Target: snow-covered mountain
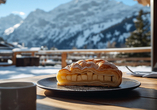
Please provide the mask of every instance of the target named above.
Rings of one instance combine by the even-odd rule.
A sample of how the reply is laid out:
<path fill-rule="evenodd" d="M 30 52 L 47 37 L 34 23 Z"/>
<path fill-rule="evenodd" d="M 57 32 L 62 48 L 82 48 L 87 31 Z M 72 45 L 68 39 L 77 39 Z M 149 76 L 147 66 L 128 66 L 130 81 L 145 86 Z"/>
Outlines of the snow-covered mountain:
<path fill-rule="evenodd" d="M 122 3 L 123 2 L 118 2 L 114 0 L 73 0 L 65 4 L 63 4 L 48 12 L 46 12 L 40 9 L 37 9 L 29 14 L 26 19 L 10 28 L 10 31 L 7 27 L 3 34 L 4 39 L 11 42 L 14 41 L 18 41 L 24 43 L 29 47 L 36 46 L 40 46 L 44 45 L 50 48 L 54 46 L 60 49 L 70 49 L 74 47 L 81 48 L 106 48 L 109 43 L 112 44 L 114 41 L 116 47 L 120 47 L 124 46 L 125 40 L 129 35 L 131 31 L 135 29 L 133 21 L 136 17 L 141 9 L 147 12 L 151 11 L 149 7 L 144 7 L 138 4 L 133 6 L 129 6 Z"/>
<path fill-rule="evenodd" d="M 22 22 L 23 19 L 19 16 L 17 15 L 11 14 L 5 17 L 1 17 L 0 20 L 0 36 L 3 34 L 6 29 L 13 27 L 15 27 L 15 28 L 19 26 L 17 24 L 21 22 Z"/>

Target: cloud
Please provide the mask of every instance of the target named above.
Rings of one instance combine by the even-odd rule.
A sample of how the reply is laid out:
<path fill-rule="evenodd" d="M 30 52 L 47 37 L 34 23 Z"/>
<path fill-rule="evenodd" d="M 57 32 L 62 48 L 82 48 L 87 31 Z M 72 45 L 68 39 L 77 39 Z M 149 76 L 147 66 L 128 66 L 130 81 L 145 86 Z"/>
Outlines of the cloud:
<path fill-rule="evenodd" d="M 13 11 L 12 13 L 14 14 L 25 15 L 25 13 L 23 12 Z"/>

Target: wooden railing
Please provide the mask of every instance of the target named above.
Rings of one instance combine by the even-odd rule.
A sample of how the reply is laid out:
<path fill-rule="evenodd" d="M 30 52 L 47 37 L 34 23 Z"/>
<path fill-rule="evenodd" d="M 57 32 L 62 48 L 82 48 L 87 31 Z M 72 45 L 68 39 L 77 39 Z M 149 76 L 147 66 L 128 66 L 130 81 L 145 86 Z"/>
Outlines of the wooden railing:
<path fill-rule="evenodd" d="M 36 53 L 39 51 L 34 51 L 30 50 L 26 51 L 25 50 L 23 51 L 13 51 L 12 63 L 13 61 L 12 65 L 16 65 L 16 61 L 17 55 L 28 54 L 29 54 L 30 52 L 31 56 L 35 56 L 35 52 Z"/>
<path fill-rule="evenodd" d="M 112 61 L 117 65 L 131 65 L 135 66 L 140 65 L 150 65 L 151 58 L 117 58 L 114 56 L 116 52 L 117 53 L 138 53 L 151 52 L 151 47 L 138 47 L 134 48 L 120 48 L 102 49 L 82 49 L 64 50 L 49 50 L 31 51 L 13 51 L 13 55 L 12 59 L 13 63 L 11 64 L 16 65 L 16 61 L 17 55 L 21 55 L 25 53 L 26 54 L 30 54 L 32 56 L 36 56 L 40 58 L 41 59 L 46 62 L 49 59 L 58 60 L 58 64 L 60 60 L 60 62 L 63 68 L 64 67 L 66 66 L 68 62 L 66 61 L 71 60 L 77 60 L 81 59 L 96 58 L 100 58 L 105 59 L 112 62 Z M 127 60 L 128 61 L 136 61 L 136 63 L 122 63 Z M 149 61 L 147 62 L 141 62 L 142 60 L 145 61 Z M 85 57 L 80 57 L 84 55 Z M 111 57 L 111 53 L 112 55 Z"/>

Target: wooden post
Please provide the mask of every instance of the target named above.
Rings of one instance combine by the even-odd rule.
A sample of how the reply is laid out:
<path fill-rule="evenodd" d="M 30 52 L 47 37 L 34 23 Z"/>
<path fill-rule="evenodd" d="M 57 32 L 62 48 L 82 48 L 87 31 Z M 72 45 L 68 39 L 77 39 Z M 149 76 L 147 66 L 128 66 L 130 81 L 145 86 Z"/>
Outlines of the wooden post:
<path fill-rule="evenodd" d="M 151 62 L 152 60 L 151 65 L 153 71 L 155 65 L 157 62 L 157 45 L 156 46 L 155 41 L 157 43 L 157 30 L 156 32 L 157 28 L 157 0 L 151 0 L 151 44 L 152 48 L 151 55 Z M 157 68 L 156 66 L 155 68 Z"/>
<path fill-rule="evenodd" d="M 16 57 L 17 53 L 15 52 L 13 52 L 12 61 L 12 65 L 16 65 Z"/>
<path fill-rule="evenodd" d="M 67 53 L 63 52 L 65 53 L 62 53 L 62 67 L 63 69 L 66 65 L 67 66 L 66 60 L 67 58 Z"/>
<path fill-rule="evenodd" d="M 35 51 L 34 53 L 33 51 L 31 56 L 35 56 Z"/>
<path fill-rule="evenodd" d="M 98 53 L 97 56 L 97 58 L 101 58 L 101 53 Z"/>

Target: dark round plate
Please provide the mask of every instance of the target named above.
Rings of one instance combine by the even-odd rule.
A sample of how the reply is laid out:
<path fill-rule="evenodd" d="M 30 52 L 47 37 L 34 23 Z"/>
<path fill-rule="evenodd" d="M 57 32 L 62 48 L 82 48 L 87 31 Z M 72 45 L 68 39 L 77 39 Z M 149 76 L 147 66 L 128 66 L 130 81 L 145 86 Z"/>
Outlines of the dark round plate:
<path fill-rule="evenodd" d="M 100 87 L 96 87 L 82 86 L 58 86 L 57 83 L 56 77 L 49 77 L 51 78 L 46 78 L 42 79 L 37 82 L 37 86 L 44 89 L 53 91 L 62 92 L 103 92 L 112 91 L 116 91 L 131 90 L 136 88 L 140 86 L 142 84 L 138 81 L 133 79 L 126 78 L 122 78 L 122 82 L 120 86 L 115 88 Z"/>

